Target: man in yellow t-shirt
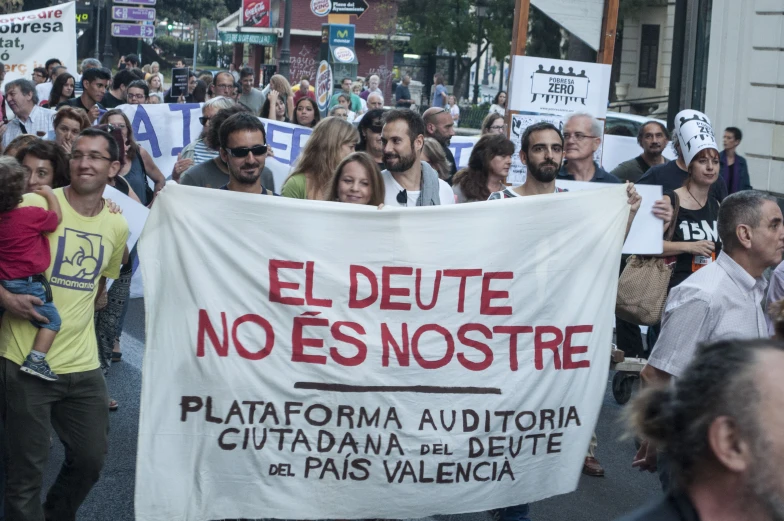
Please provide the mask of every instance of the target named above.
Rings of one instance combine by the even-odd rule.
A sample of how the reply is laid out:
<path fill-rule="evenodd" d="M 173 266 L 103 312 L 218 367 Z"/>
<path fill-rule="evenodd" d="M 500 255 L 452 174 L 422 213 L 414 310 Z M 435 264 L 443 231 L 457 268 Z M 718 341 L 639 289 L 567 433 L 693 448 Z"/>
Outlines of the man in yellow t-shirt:
<path fill-rule="evenodd" d="M 49 235 L 51 262 L 46 274 L 62 320 L 62 327 L 47 357 L 47 361 L 60 378 L 53 383 L 22 373 L 19 368 L 32 347 L 36 329 L 28 320 L 40 319 L 32 305 L 41 303 L 33 296 L 11 294 L 0 287 L 0 306 L 6 310 L 0 330 L 0 416 L 4 421 L 7 452 L 6 515 L 12 520 L 75 519 L 77 510 L 99 477 L 107 448 L 108 422 L 108 395 L 105 381 L 100 368 L 94 324 L 94 303 L 102 276 L 111 279 L 118 277 L 128 235 L 128 224 L 121 215 L 109 213 L 102 195 L 110 176 L 117 175 L 120 169 L 118 146 L 107 132 L 91 128 L 82 132 L 73 145 L 70 162 L 71 185 L 55 191 L 64 216 L 56 231 Z M 49 451 L 51 426 L 65 445 L 66 460 L 42 507 L 40 487 Z M 24 204 L 43 205 L 42 198 L 26 198 Z"/>

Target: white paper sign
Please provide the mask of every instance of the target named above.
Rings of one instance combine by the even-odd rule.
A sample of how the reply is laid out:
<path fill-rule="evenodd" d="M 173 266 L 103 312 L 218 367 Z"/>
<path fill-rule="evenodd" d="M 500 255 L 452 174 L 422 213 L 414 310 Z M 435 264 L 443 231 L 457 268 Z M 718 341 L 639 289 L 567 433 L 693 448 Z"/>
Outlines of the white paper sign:
<path fill-rule="evenodd" d="M 636 215 L 623 248 L 623 254 L 639 254 L 648 255 L 661 254 L 663 250 L 663 221 L 655 217 L 652 213 L 653 204 L 663 197 L 662 187 L 657 185 L 642 185 L 636 184 L 635 188 L 642 198 L 641 206 Z M 594 190 L 618 185 L 601 183 L 557 180 L 556 185 L 571 192 L 587 190 Z"/>
<path fill-rule="evenodd" d="M 508 110 L 525 112 L 530 114 L 565 115 L 576 112 L 586 112 L 600 119 L 604 119 L 607 111 L 611 66 L 602 64 L 521 56 L 514 56 L 512 62 L 512 78 Z"/>
<path fill-rule="evenodd" d="M 140 243 L 147 322 L 135 495 L 136 521 L 201 521 L 232 518 L 319 519 L 396 519 L 479 511 L 534 501 L 575 490 L 606 388 L 620 254 L 628 209 L 624 187 L 452 206 L 383 210 L 357 205 L 267 197 L 167 184 L 154 205 Z M 512 242 L 486 232 L 501 222 Z"/>
<path fill-rule="evenodd" d="M 122 214 L 128 223 L 129 229 L 129 235 L 126 245 L 129 251 L 133 249 L 141 234 L 149 214 L 149 209 L 140 203 L 135 201 L 112 186 L 107 185 L 104 190 L 103 197 L 110 200 L 119 206 L 122 210 Z"/>
<path fill-rule="evenodd" d="M 77 73 L 76 32 L 76 17 L 75 2 L 69 2 L 37 10 L 5 14 L 0 15 L 0 37 L 4 41 L 0 53 L 0 60 L 6 67 L 5 83 L 20 78 L 30 79 L 34 68 L 43 67 L 48 59 L 56 56 L 72 75 Z"/>

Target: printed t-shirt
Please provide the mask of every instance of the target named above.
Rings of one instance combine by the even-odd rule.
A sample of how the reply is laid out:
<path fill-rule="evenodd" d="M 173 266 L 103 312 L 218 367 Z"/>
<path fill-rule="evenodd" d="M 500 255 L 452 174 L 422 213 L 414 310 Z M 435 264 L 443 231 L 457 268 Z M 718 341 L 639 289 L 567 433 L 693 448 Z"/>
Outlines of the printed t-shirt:
<path fill-rule="evenodd" d="M 678 212 L 677 221 L 672 240 L 674 242 L 695 242 L 705 240 L 713 241 L 715 250 L 711 257 L 696 256 L 690 253 L 682 253 L 676 256 L 676 261 L 672 276 L 668 287 L 673 288 L 681 283 L 693 273 L 703 267 L 715 261 L 721 250 L 721 246 L 717 226 L 719 207 L 719 202 L 710 195 L 706 204 L 703 208 L 696 210 L 691 210 L 681 207 Z M 672 192 L 667 194 L 672 201 Z"/>
<path fill-rule="evenodd" d="M 94 324 L 94 304 L 101 275 L 113 280 L 119 276 L 122 259 L 129 231 L 127 222 L 121 214 L 112 214 L 105 206 L 97 216 L 87 217 L 78 214 L 70 205 L 64 196 L 64 188 L 53 190 L 61 206 L 62 222 L 48 238 L 52 261 L 45 274 L 51 286 L 54 302 L 62 318 L 62 326 L 47 357 L 47 361 L 55 373 L 62 374 L 90 371 L 100 367 Z M 20 365 L 32 348 L 37 330 L 30 322 L 5 313 L 0 330 L 0 355 Z M 22 205 L 44 207 L 46 202 L 43 198 L 26 195 Z"/>
<path fill-rule="evenodd" d="M 10 211 L 0 215 L 0 280 L 10 280 L 27 277 L 45 272 L 50 264 L 49 242 L 44 233 L 54 232 L 58 225 L 56 213 L 36 206 L 16 208 Z"/>

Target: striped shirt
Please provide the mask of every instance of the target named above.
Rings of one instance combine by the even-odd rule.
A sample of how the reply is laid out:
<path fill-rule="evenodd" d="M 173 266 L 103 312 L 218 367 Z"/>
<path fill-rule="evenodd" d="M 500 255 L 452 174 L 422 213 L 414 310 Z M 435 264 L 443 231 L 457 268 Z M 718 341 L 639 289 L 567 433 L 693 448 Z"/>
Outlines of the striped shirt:
<path fill-rule="evenodd" d="M 215 150 L 212 150 L 207 147 L 202 139 L 198 139 L 194 146 L 194 153 L 193 155 L 194 165 L 203 163 L 212 159 L 213 159 L 219 155 L 219 152 Z"/>
<path fill-rule="evenodd" d="M 34 106 L 27 120 L 22 121 L 17 117 L 9 121 L 7 125 L 7 129 L 3 136 L 2 144 L 4 148 L 16 137 L 20 135 L 27 134 L 37 135 L 40 131 L 42 137 L 46 136 L 49 132 L 53 130 L 53 119 L 55 114 L 54 110 L 49 109 L 38 106 Z"/>

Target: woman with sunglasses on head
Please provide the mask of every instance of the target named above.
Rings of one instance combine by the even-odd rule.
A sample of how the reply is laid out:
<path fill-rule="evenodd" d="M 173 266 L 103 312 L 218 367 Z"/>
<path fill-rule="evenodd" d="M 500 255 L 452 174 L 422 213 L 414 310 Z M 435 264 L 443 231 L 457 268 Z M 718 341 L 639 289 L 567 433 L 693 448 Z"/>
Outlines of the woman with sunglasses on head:
<path fill-rule="evenodd" d="M 505 134 L 506 128 L 504 121 L 504 117 L 497 113 L 492 112 L 486 116 L 481 125 L 481 135 L 492 134 Z"/>
<path fill-rule="evenodd" d="M 121 131 L 125 141 L 125 153 L 127 157 L 127 161 L 122 167 L 119 174 L 126 179 L 143 204 L 147 207 L 151 204 L 155 194 L 165 186 L 165 178 L 153 161 L 149 153 L 137 144 L 134 139 L 131 123 L 125 113 L 117 109 L 113 109 L 104 113 L 100 120 L 100 124 L 109 124 Z M 150 189 L 147 180 L 148 176 L 155 183 L 154 191 Z"/>
<path fill-rule="evenodd" d="M 383 206 L 385 195 L 385 186 L 380 170 L 371 156 L 363 152 L 355 152 L 344 158 L 338 166 L 329 186 L 327 200 L 353 204 L 369 205 L 379 207 Z"/>
<path fill-rule="evenodd" d="M 359 134 L 353 125 L 342 119 L 334 117 L 328 117 L 320 122 L 314 129 L 297 161 L 292 173 L 284 183 L 281 193 L 284 197 L 315 200 L 325 200 L 328 196 L 328 186 L 338 165 L 343 158 L 355 151 L 355 147 L 359 140 Z"/>
<path fill-rule="evenodd" d="M 321 118 L 320 112 L 315 100 L 305 96 L 298 101 L 295 107 L 294 114 L 292 121 L 295 124 L 311 128 L 314 128 L 319 122 Z"/>
<path fill-rule="evenodd" d="M 383 146 L 381 138 L 383 127 L 383 122 L 382 118 L 385 112 L 385 109 L 373 109 L 364 114 L 358 125 L 360 140 L 356 148 L 357 151 L 365 152 L 372 157 L 381 170 L 386 168 L 383 162 Z"/>

